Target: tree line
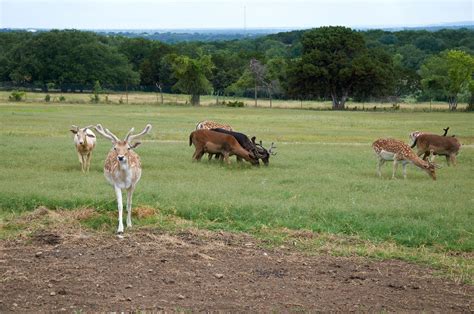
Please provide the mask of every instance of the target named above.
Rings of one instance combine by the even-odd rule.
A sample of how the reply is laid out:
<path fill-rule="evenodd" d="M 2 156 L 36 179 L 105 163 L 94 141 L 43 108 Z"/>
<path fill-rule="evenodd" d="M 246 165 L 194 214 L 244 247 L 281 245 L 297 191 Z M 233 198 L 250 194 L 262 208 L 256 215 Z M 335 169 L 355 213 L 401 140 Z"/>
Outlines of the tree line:
<path fill-rule="evenodd" d="M 447 101 L 450 109 L 455 110 L 460 100 L 469 102 L 472 109 L 474 100 L 474 30 L 462 29 L 446 29 L 434 32 L 418 30 L 391 32 L 379 30 L 357 31 L 343 27 L 322 27 L 310 30 L 286 32 L 254 38 L 213 42 L 185 42 L 170 44 L 143 38 L 131 38 L 74 30 L 56 30 L 34 33 L 20 31 L 0 33 L 0 83 L 7 87 L 35 87 L 43 90 L 82 91 L 100 82 L 101 86 L 113 90 L 140 90 L 190 94 L 192 104 L 199 104 L 200 95 L 205 94 L 246 96 L 255 98 L 255 103 L 261 97 L 287 99 L 312 99 L 331 100 L 335 109 L 343 109 L 347 100 L 363 101 L 386 98 Z"/>

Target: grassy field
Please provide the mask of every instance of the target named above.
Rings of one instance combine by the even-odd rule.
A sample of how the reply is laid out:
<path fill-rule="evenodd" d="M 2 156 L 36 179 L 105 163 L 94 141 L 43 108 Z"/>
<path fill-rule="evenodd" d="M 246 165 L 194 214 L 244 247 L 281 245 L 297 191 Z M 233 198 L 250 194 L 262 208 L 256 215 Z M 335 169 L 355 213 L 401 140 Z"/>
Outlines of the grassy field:
<path fill-rule="evenodd" d="M 116 227 L 116 205 L 113 190 L 106 182 L 102 172 L 103 161 L 111 144 L 100 137 L 92 161 L 91 173 L 81 174 L 69 129 L 71 124 L 82 125 L 101 123 L 121 137 L 133 126 L 141 130 L 149 121 L 153 126 L 152 132 L 137 150 L 142 159 L 143 175 L 134 196 L 134 206 L 156 207 L 160 214 L 154 219 L 143 221 L 134 218 L 135 224 L 151 224 L 157 228 L 170 216 L 190 220 L 196 227 L 243 231 L 270 237 L 280 230 L 309 230 L 326 237 L 326 244 L 343 243 L 339 240 L 354 238 L 381 248 L 396 246 L 398 253 L 375 253 L 381 256 L 425 260 L 429 254 L 438 254 L 429 263 L 436 265 L 456 255 L 449 263 L 462 264 L 465 272 L 472 273 L 472 252 L 474 248 L 474 174 L 474 115 L 470 113 L 420 112 L 340 112 L 286 109 L 240 108 L 139 105 L 46 104 L 42 102 L 13 103 L 3 102 L 0 106 L 0 140 L 2 144 L 0 166 L 0 238 L 14 234 L 20 227 L 11 222 L 13 217 L 42 205 L 54 209 L 95 208 L 100 215 L 86 222 L 87 226 L 114 232 Z M 376 158 L 369 144 L 379 137 L 393 137 L 407 141 L 408 132 L 419 130 L 441 133 L 445 126 L 450 126 L 450 133 L 456 135 L 464 145 L 458 159 L 458 167 L 447 167 L 444 159 L 437 159 L 444 167 L 438 171 L 438 181 L 433 181 L 424 173 L 412 166 L 408 168 L 408 180 L 402 180 L 400 168 L 397 180 L 390 180 L 391 165 L 385 165 L 382 179 L 375 175 Z M 269 167 L 256 168 L 246 164 L 225 166 L 213 161 L 190 162 L 194 149 L 188 146 L 188 136 L 197 122 L 206 119 L 224 121 L 240 131 L 255 136 L 267 146 L 272 142 L 276 142 L 278 154 L 271 158 Z"/>
<path fill-rule="evenodd" d="M 147 104 L 154 105 L 161 104 L 161 99 L 159 93 L 141 92 L 136 92 L 127 94 L 122 92 L 113 92 L 100 94 L 100 102 L 111 104 Z M 272 100 L 272 107 L 276 108 L 293 109 L 313 109 L 318 110 L 331 109 L 332 105 L 330 101 L 312 101 L 280 100 Z M 448 104 L 445 102 L 421 103 L 407 103 L 401 102 L 397 104 L 402 111 L 448 111 Z M 65 97 L 64 103 L 79 104 L 85 104 L 90 103 L 92 94 L 88 93 L 60 93 L 54 92 L 50 94 L 50 103 L 59 103 L 60 95 Z M 391 110 L 393 105 L 391 102 L 381 103 L 360 103 L 348 101 L 345 106 L 351 110 Z M 189 105 L 189 95 L 177 94 L 169 94 L 163 93 L 163 103 L 170 105 Z M 27 92 L 24 101 L 32 103 L 45 102 L 46 93 L 34 92 L 36 93 Z M 242 102 L 249 107 L 255 107 L 255 99 L 238 97 L 219 97 L 217 101 L 238 101 Z M 201 106 L 216 106 L 216 100 L 215 96 L 201 96 Z M 270 108 L 270 101 L 267 99 L 258 99 L 257 106 L 263 108 Z M 0 91 L 0 102 L 8 102 L 11 92 L 4 91 Z M 458 110 L 464 110 L 468 104 L 462 103 L 458 105 Z"/>

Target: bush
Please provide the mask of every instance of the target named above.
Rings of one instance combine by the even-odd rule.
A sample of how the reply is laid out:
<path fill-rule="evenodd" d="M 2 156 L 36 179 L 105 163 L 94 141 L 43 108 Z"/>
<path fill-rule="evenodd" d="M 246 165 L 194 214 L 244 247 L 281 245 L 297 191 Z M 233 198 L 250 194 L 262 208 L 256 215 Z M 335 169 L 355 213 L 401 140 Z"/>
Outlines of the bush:
<path fill-rule="evenodd" d="M 62 102 L 66 101 L 66 98 L 62 95 L 60 96 L 59 97 L 59 101 Z"/>
<path fill-rule="evenodd" d="M 22 101 L 25 96 L 26 98 L 26 93 L 22 91 L 12 91 L 11 95 L 9 97 L 9 101 Z"/>
<path fill-rule="evenodd" d="M 98 103 L 100 102 L 100 98 L 98 94 L 94 94 L 90 96 L 90 101 L 93 103 Z"/>
<path fill-rule="evenodd" d="M 223 104 L 224 104 L 228 107 L 244 107 L 244 103 L 240 101 L 231 101 L 227 102 L 223 102 Z"/>
<path fill-rule="evenodd" d="M 46 94 L 45 99 L 44 98 L 45 102 L 50 102 L 51 98 L 52 97 L 48 94 Z"/>

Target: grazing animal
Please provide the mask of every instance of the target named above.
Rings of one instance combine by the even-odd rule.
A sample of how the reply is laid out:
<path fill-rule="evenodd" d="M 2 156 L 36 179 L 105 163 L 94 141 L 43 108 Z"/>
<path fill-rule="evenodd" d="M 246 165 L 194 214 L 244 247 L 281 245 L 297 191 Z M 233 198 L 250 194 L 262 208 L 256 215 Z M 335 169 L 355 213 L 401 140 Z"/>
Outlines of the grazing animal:
<path fill-rule="evenodd" d="M 229 131 L 233 131 L 232 127 L 229 125 L 209 120 L 203 120 L 205 121 L 198 122 L 196 126 L 196 130 L 203 129 L 209 130 L 217 128 L 223 129 Z M 216 159 L 220 157 L 222 157 L 222 155 L 209 153 L 208 155 L 208 159 L 211 160 L 215 154 Z"/>
<path fill-rule="evenodd" d="M 461 145 L 458 139 L 454 137 L 448 137 L 431 134 L 422 134 L 417 137 L 414 144 L 417 148 L 417 155 L 419 156 L 423 155 L 423 160 L 425 160 L 428 156 L 432 155 L 431 161 L 433 161 L 435 155 L 445 155 L 448 166 L 451 164 L 456 165 L 456 156 L 458 153 Z"/>
<path fill-rule="evenodd" d="M 245 134 L 239 132 L 224 130 L 226 129 L 217 128 L 213 128 L 212 131 L 220 132 L 221 133 L 228 134 L 234 137 L 242 147 L 243 148 L 252 153 L 254 156 L 259 157 L 255 143 L 250 140 Z M 238 155 L 236 160 L 241 161 L 241 159 Z"/>
<path fill-rule="evenodd" d="M 195 145 L 195 151 L 193 155 L 193 160 L 200 161 L 204 153 L 222 154 L 224 161 L 228 164 L 230 164 L 229 157 L 232 154 L 244 159 L 254 165 L 258 165 L 259 163 L 257 157 L 253 155 L 253 153 L 244 149 L 235 138 L 231 135 L 209 130 L 201 129 L 192 132 L 189 137 L 189 145 Z"/>
<path fill-rule="evenodd" d="M 199 122 L 196 126 L 196 130 L 202 129 L 206 129 L 208 130 L 218 128 L 230 131 L 233 131 L 232 127 L 229 125 L 220 123 L 213 121 L 207 120 L 206 120 Z"/>
<path fill-rule="evenodd" d="M 436 165 L 420 158 L 414 153 L 408 145 L 401 141 L 389 138 L 387 139 L 379 139 L 374 142 L 372 146 L 378 158 L 377 169 L 377 173 L 381 178 L 381 166 L 387 161 L 393 161 L 393 167 L 392 178 L 395 178 L 395 173 L 398 166 L 398 162 L 402 162 L 403 168 L 403 176 L 406 180 L 406 164 L 411 163 L 423 170 L 434 180 L 436 180 L 436 175 L 435 171 Z"/>
<path fill-rule="evenodd" d="M 261 140 L 258 144 L 256 143 L 255 142 L 256 138 L 255 136 L 251 138 L 252 143 L 256 146 L 258 159 L 259 158 L 263 160 L 262 161 L 266 167 L 267 166 L 269 165 L 269 160 L 270 156 L 278 154 L 272 150 L 276 149 L 276 147 L 273 142 L 272 142 L 270 149 L 268 150 L 264 148 Z"/>
<path fill-rule="evenodd" d="M 410 141 L 410 145 L 412 149 L 413 148 L 416 146 L 415 142 L 417 137 L 423 134 L 431 134 L 431 133 L 419 131 L 414 131 L 409 134 Z M 448 127 L 443 129 L 444 131 L 443 137 L 444 136 L 446 136 L 448 132 L 449 128 L 449 125 Z"/>
<path fill-rule="evenodd" d="M 82 172 L 88 172 L 90 168 L 91 158 L 92 160 L 92 152 L 96 145 L 96 137 L 90 128 L 93 126 L 89 126 L 82 128 L 77 127 L 79 126 L 72 125 L 70 130 L 74 135 L 74 142 L 81 167 Z"/>
<path fill-rule="evenodd" d="M 114 188 L 116 195 L 118 210 L 118 220 L 119 222 L 117 232 L 119 234 L 123 233 L 124 228 L 122 218 L 123 207 L 122 198 L 122 189 L 127 190 L 127 227 L 132 227 L 131 216 L 132 198 L 136 185 L 140 179 L 142 171 L 139 155 L 133 151 L 141 142 L 132 143 L 134 140 L 150 132 L 152 126 L 148 123 L 144 130 L 136 135 L 132 135 L 134 128 L 130 129 L 122 142 L 111 132 L 98 124 L 95 128 L 100 134 L 111 141 L 113 146 L 106 158 L 104 168 L 104 174 L 107 180 Z"/>

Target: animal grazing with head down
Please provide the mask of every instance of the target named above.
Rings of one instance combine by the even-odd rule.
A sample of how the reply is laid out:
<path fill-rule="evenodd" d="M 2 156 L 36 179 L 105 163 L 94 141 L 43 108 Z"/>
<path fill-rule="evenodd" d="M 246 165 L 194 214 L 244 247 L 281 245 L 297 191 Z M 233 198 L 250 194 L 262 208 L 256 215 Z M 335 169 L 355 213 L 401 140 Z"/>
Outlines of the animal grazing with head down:
<path fill-rule="evenodd" d="M 138 155 L 134 150 L 141 142 L 132 142 L 136 139 L 150 132 L 152 126 L 148 123 L 143 131 L 133 136 L 134 128 L 129 131 L 123 140 L 119 140 L 110 130 L 104 128 L 99 124 L 94 128 L 103 136 L 111 141 L 113 146 L 107 156 L 104 167 L 104 174 L 107 180 L 114 188 L 116 195 L 118 210 L 118 220 L 119 222 L 117 232 L 119 234 L 123 233 L 124 228 L 122 218 L 123 207 L 122 198 L 122 189 L 127 190 L 127 227 L 132 227 L 131 216 L 132 197 L 136 186 L 141 177 L 142 169 L 140 159 Z"/>
<path fill-rule="evenodd" d="M 89 126 L 82 128 L 77 127 L 79 126 L 72 125 L 70 130 L 74 135 L 74 142 L 76 150 L 81 167 L 82 172 L 88 172 L 90 168 L 90 165 L 92 157 L 92 152 L 96 145 L 96 137 L 90 128 L 93 126 Z"/>
<path fill-rule="evenodd" d="M 225 134 L 228 134 L 234 137 L 242 147 L 246 150 L 250 152 L 255 156 L 259 157 L 255 144 L 244 134 L 239 132 L 224 130 L 226 129 L 216 128 L 210 130 L 218 132 Z M 236 160 L 241 161 L 241 159 L 238 155 Z"/>
<path fill-rule="evenodd" d="M 204 153 L 222 154 L 224 161 L 228 164 L 230 164 L 229 156 L 235 155 L 249 162 L 254 165 L 259 165 L 258 158 L 253 153 L 244 149 L 235 138 L 231 135 L 204 129 L 199 129 L 191 133 L 189 137 L 189 145 L 195 145 L 195 151 L 193 155 L 193 160 L 200 161 Z"/>
<path fill-rule="evenodd" d="M 418 136 L 415 140 L 414 144 L 417 148 L 417 155 L 419 156 L 423 155 L 423 160 L 426 160 L 432 154 L 431 161 L 433 161 L 435 155 L 441 155 L 445 156 L 448 166 L 451 164 L 456 165 L 456 157 L 460 149 L 461 145 L 458 139 L 454 137 L 448 137 L 431 134 L 423 134 Z"/>
<path fill-rule="evenodd" d="M 411 149 L 408 145 L 401 141 L 389 138 L 387 139 L 379 139 L 374 142 L 372 146 L 378 158 L 377 169 L 377 173 L 381 178 L 381 166 L 387 161 L 393 161 L 393 167 L 392 178 L 395 178 L 395 173 L 399 162 L 401 162 L 403 167 L 403 176 L 406 180 L 406 164 L 411 163 L 423 170 L 434 180 L 436 180 L 436 175 L 435 171 L 436 165 L 428 161 L 426 161 L 418 157 Z"/>
<path fill-rule="evenodd" d="M 270 148 L 268 150 L 264 148 L 261 141 L 258 143 L 254 142 L 256 141 L 256 137 L 255 136 L 251 138 L 252 144 L 253 142 L 255 146 L 257 151 L 258 158 L 262 159 L 262 161 L 266 167 L 267 166 L 269 165 L 269 160 L 270 156 L 273 156 L 277 154 L 274 150 L 276 147 L 272 141 Z"/>

